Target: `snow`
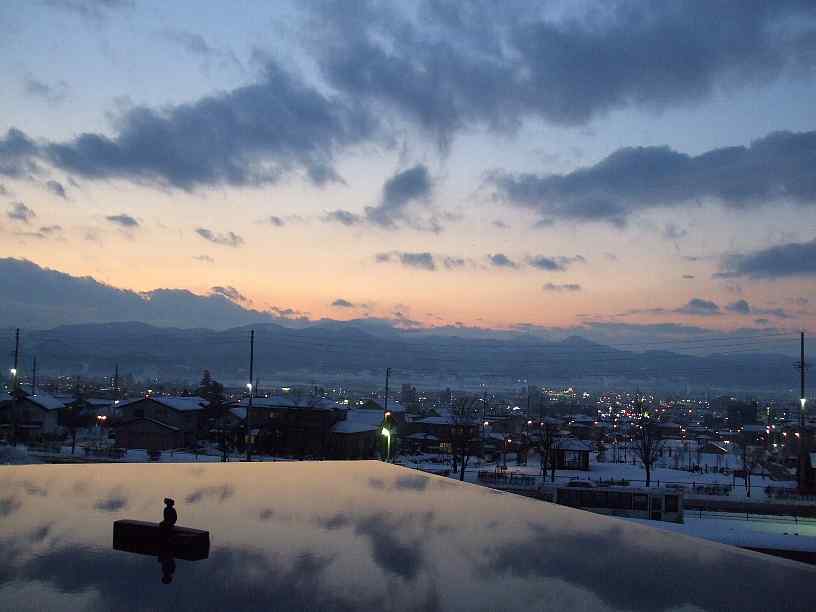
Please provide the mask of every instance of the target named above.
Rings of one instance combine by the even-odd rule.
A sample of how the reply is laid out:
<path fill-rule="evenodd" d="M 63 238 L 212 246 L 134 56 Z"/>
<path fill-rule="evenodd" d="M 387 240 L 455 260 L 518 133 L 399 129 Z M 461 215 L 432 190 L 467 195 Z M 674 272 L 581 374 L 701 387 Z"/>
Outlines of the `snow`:
<path fill-rule="evenodd" d="M 337 402 L 328 398 L 317 398 L 310 396 L 297 396 L 290 394 L 260 398 L 256 397 L 252 398 L 253 407 L 272 408 L 306 408 L 314 410 L 338 410 L 343 408 Z M 237 402 L 235 406 L 244 407 L 248 406 L 248 398 L 244 398 Z"/>
<path fill-rule="evenodd" d="M 121 401 L 117 406 L 119 408 L 148 399 L 179 412 L 204 410 L 207 402 L 204 398 L 197 396 L 192 396 L 188 397 L 182 396 L 154 396 L 149 396 L 129 399 Z"/>
<path fill-rule="evenodd" d="M 332 431 L 336 433 L 359 433 L 369 431 L 376 431 L 381 425 L 383 421 L 383 414 L 378 410 L 356 409 L 350 409 L 346 411 L 346 418 L 333 426 Z"/>
<path fill-rule="evenodd" d="M 41 406 L 47 410 L 57 410 L 65 408 L 65 402 L 62 400 L 48 393 L 37 393 L 37 394 L 28 396 L 27 399 Z"/>
<path fill-rule="evenodd" d="M 744 547 L 816 552 L 816 519 L 802 519 L 794 520 L 788 517 L 751 515 L 749 520 L 744 514 L 696 512 L 686 510 L 682 524 L 642 519 L 625 518 L 625 520 L 664 530 L 740 547 Z"/>

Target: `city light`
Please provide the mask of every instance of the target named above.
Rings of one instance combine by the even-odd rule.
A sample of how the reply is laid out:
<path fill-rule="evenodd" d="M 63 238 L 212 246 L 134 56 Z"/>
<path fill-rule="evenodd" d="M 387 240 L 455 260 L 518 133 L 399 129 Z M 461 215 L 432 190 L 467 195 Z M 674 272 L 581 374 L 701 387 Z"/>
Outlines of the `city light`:
<path fill-rule="evenodd" d="M 390 438 L 390 432 L 387 428 L 383 427 L 381 431 L 381 434 L 386 437 L 389 438 Z"/>
<path fill-rule="evenodd" d="M 17 373 L 17 371 L 15 368 L 11 368 L 10 371 L 12 377 L 16 377 Z"/>

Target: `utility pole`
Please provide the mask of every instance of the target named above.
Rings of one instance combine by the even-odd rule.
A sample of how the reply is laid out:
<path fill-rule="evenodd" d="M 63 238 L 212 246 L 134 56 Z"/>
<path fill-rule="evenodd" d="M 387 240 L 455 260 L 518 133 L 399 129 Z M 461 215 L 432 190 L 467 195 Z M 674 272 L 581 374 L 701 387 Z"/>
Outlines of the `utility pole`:
<path fill-rule="evenodd" d="M 37 360 L 36 356 L 33 357 L 32 372 L 32 395 L 36 395 L 37 389 Z"/>
<path fill-rule="evenodd" d="M 800 360 L 794 365 L 800 372 L 800 412 L 799 435 L 799 451 L 798 474 L 798 482 L 800 490 L 806 489 L 808 485 L 807 480 L 807 475 L 809 463 L 809 442 L 808 433 L 806 429 L 806 407 L 805 384 L 805 372 L 808 366 L 805 360 L 805 334 L 803 330 L 800 334 Z"/>
<path fill-rule="evenodd" d="M 117 362 L 115 365 L 115 370 L 113 384 L 113 389 L 114 399 L 119 399 L 119 366 Z"/>
<path fill-rule="evenodd" d="M 14 364 L 12 371 L 12 438 L 13 446 L 17 447 L 17 403 L 18 373 L 19 345 L 20 329 L 16 328 L 15 339 Z"/>
<path fill-rule="evenodd" d="M 251 454 L 250 445 L 251 431 L 250 427 L 251 417 L 251 412 L 253 404 L 253 387 L 252 382 L 254 378 L 254 330 L 251 330 L 250 339 L 250 354 L 249 377 L 248 389 L 249 391 L 248 405 L 245 423 L 246 431 L 246 438 L 245 442 L 246 446 L 246 460 L 251 462 Z"/>
<path fill-rule="evenodd" d="M 390 366 L 386 370 L 385 394 L 384 407 L 384 412 L 388 411 L 389 384 L 391 370 Z"/>

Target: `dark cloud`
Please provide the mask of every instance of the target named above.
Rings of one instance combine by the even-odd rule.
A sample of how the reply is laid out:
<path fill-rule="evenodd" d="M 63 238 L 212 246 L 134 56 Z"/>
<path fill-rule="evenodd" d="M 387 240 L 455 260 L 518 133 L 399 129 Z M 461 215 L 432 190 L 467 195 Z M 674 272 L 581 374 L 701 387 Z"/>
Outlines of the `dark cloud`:
<path fill-rule="evenodd" d="M 285 225 L 285 221 L 280 217 L 271 215 L 265 219 L 264 218 L 264 222 L 276 227 L 282 227 Z"/>
<path fill-rule="evenodd" d="M 401 114 L 428 132 L 445 148 L 457 131 L 475 124 L 498 130 L 516 130 L 524 119 L 532 116 L 560 125 L 579 125 L 617 108 L 640 107 L 654 110 L 687 105 L 707 99 L 726 85 L 731 88 L 772 81 L 787 73 L 807 78 L 815 43 L 812 2 L 795 1 L 743 4 L 712 2 L 695 4 L 693 9 L 684 3 L 618 3 L 577 7 L 568 18 L 555 19 L 537 3 L 457 3 L 434 0 L 420 3 L 417 14 L 404 14 L 390 5 L 336 1 L 318 3 L 304 29 L 304 39 L 313 40 L 313 50 L 323 75 L 333 87 Z"/>
<path fill-rule="evenodd" d="M 211 294 L 220 295 L 234 302 L 248 302 L 247 298 L 240 292 L 232 286 L 213 286 L 211 289 Z"/>
<path fill-rule="evenodd" d="M 392 252 L 380 253 L 375 256 L 375 261 L 379 263 L 392 262 L 396 261 L 404 266 L 409 267 L 426 270 L 433 271 L 437 269 L 437 265 L 434 256 L 428 252 L 410 252 L 390 251 Z"/>
<path fill-rule="evenodd" d="M 686 230 L 675 225 L 676 224 L 669 223 L 664 227 L 663 231 L 663 235 L 666 239 L 675 241 L 684 238 L 688 234 L 687 230 Z"/>
<path fill-rule="evenodd" d="M 446 269 L 452 269 L 461 268 L 473 263 L 471 260 L 459 257 L 446 256 L 442 258 L 442 263 Z"/>
<path fill-rule="evenodd" d="M 62 229 L 61 225 L 49 225 L 47 226 L 41 226 L 37 231 L 19 232 L 15 232 L 15 235 L 22 237 L 34 238 L 44 240 L 56 236 L 61 233 Z"/>
<path fill-rule="evenodd" d="M 36 217 L 36 213 L 22 202 L 14 202 L 9 205 L 10 209 L 7 213 L 7 217 L 13 221 L 29 224 L 30 220 Z"/>
<path fill-rule="evenodd" d="M 204 487 L 195 490 L 185 497 L 185 502 L 193 504 L 208 499 L 212 499 L 219 502 L 224 502 L 233 496 L 235 492 L 233 487 L 228 484 Z"/>
<path fill-rule="evenodd" d="M 746 300 L 742 299 L 725 306 L 725 310 L 739 314 L 746 315 L 750 314 L 751 310 L 749 303 Z"/>
<path fill-rule="evenodd" d="M 355 308 L 355 304 L 349 301 L 342 298 L 338 298 L 331 303 L 331 307 L 346 308 Z"/>
<path fill-rule="evenodd" d="M 7 517 L 14 513 L 20 508 L 22 504 L 16 497 L 12 496 L 5 496 L 0 498 L 0 517 Z"/>
<path fill-rule="evenodd" d="M 816 186 L 810 169 L 816 165 L 816 131 L 800 133 L 777 132 L 755 141 L 748 147 L 739 146 L 715 149 L 694 157 L 663 147 L 641 147 L 620 149 L 595 165 L 561 175 L 550 175 L 494 173 L 491 178 L 496 187 L 498 197 L 512 204 L 533 209 L 546 219 L 556 218 L 577 221 L 605 221 L 622 226 L 633 213 L 650 208 L 674 206 L 711 199 L 733 208 L 743 209 L 763 206 L 775 202 L 788 202 L 801 205 L 816 205 Z"/>
<path fill-rule="evenodd" d="M 395 174 L 384 183 L 380 201 L 376 206 L 366 207 L 365 212 L 366 219 L 373 224 L 388 228 L 396 228 L 400 222 L 406 222 L 413 226 L 418 222 L 405 210 L 411 204 L 429 201 L 432 193 L 432 182 L 428 168 L 421 163 L 410 168 Z"/>
<path fill-rule="evenodd" d="M 194 231 L 201 237 L 210 242 L 224 246 L 237 247 L 241 246 L 244 242 L 243 238 L 232 232 L 222 233 L 217 233 L 205 228 L 198 228 Z"/>
<path fill-rule="evenodd" d="M 684 274 L 682 277 L 683 279 L 690 280 L 695 278 L 695 276 L 690 274 Z"/>
<path fill-rule="evenodd" d="M 582 290 L 581 285 L 572 283 L 560 284 L 546 283 L 543 287 L 543 291 L 554 292 L 577 292 Z"/>
<path fill-rule="evenodd" d="M 721 314 L 719 306 L 715 303 L 711 301 L 698 298 L 692 298 L 687 304 L 674 310 L 674 312 L 681 314 L 706 316 L 717 315 Z"/>
<path fill-rule="evenodd" d="M 551 271 L 565 271 L 572 263 L 586 263 L 585 258 L 579 255 L 572 257 L 560 256 L 552 257 L 539 255 L 526 258 L 526 262 L 531 266 L 542 270 Z"/>
<path fill-rule="evenodd" d="M 122 213 L 122 214 L 106 216 L 106 220 L 112 223 L 120 226 L 124 228 L 135 228 L 140 226 L 140 223 L 133 217 L 127 214 Z"/>
<path fill-rule="evenodd" d="M 514 262 L 503 253 L 498 253 L 494 254 L 489 254 L 487 257 L 490 262 L 494 267 L 498 267 L 509 268 L 515 269 L 519 267 L 518 263 Z"/>
<path fill-rule="evenodd" d="M 721 278 L 740 277 L 747 277 L 757 279 L 769 279 L 789 277 L 809 277 L 816 276 L 816 239 L 805 243 L 791 243 L 779 245 L 742 255 L 732 255 L 725 258 L 720 272 L 714 275 Z"/>
<path fill-rule="evenodd" d="M 92 179 L 118 178 L 188 190 L 215 185 L 254 186 L 276 182 L 284 175 L 299 170 L 316 185 L 338 179 L 332 167 L 336 150 L 373 138 L 375 134 L 375 121 L 362 107 L 335 97 L 328 97 L 289 74 L 274 63 L 268 63 L 259 81 L 237 89 L 204 97 L 192 102 L 158 110 L 141 106 L 128 109 L 115 119 L 113 136 L 96 133 L 84 133 L 69 141 L 35 144 L 18 130 L 11 130 L 0 143 L 0 172 L 13 175 L 25 174 L 28 166 L 40 159 L 70 174 Z"/>
<path fill-rule="evenodd" d="M 98 500 L 94 506 L 97 510 L 101 510 L 107 512 L 116 512 L 127 508 L 128 504 L 127 498 L 120 494 L 112 493 L 111 495 L 105 498 Z"/>
<path fill-rule="evenodd" d="M 44 100 L 50 104 L 58 104 L 64 101 L 68 91 L 68 84 L 61 80 L 53 84 L 49 84 L 35 78 L 31 75 L 27 75 L 23 81 L 23 88 L 25 93 L 29 96 Z"/>
<path fill-rule="evenodd" d="M 12 128 L 0 139 L 0 175 L 16 178 L 27 178 L 40 171 L 39 167 L 34 158 L 38 150 L 37 144 L 18 129 Z"/>
<path fill-rule="evenodd" d="M 52 193 L 64 199 L 67 199 L 67 195 L 65 189 L 63 185 L 57 181 L 53 180 L 48 180 L 45 184 L 47 189 Z"/>
<path fill-rule="evenodd" d="M 338 209 L 325 214 L 322 219 L 325 222 L 334 222 L 349 226 L 360 224 L 364 222 L 364 218 L 361 216 L 345 210 Z"/>

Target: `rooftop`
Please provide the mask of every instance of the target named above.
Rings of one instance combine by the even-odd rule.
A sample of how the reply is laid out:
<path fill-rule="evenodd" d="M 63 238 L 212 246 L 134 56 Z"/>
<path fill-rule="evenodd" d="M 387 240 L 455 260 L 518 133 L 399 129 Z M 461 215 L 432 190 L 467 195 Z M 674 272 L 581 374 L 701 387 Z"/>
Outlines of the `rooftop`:
<path fill-rule="evenodd" d="M 535 602 L 569 610 L 811 610 L 815 567 L 530 499 L 374 461 L 352 462 L 283 462 L 269 463 L 40 465 L 0 467 L 0 503 L 5 515 L 0 523 L 0 582 L 5 606 L 16 609 L 129 610 L 165 609 L 240 610 L 531 610 Z M 198 561 L 176 560 L 171 584 L 161 584 L 162 566 L 155 557 L 112 549 L 113 522 L 122 519 L 160 521 L 165 497 L 174 497 L 180 525 L 210 531 L 209 557 Z"/>

